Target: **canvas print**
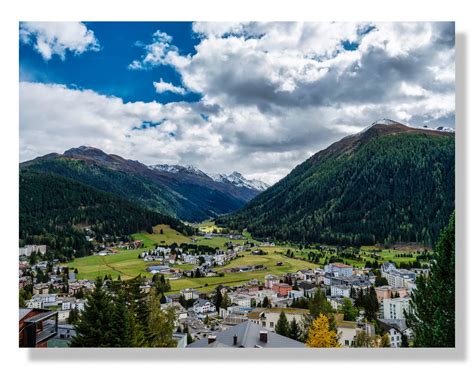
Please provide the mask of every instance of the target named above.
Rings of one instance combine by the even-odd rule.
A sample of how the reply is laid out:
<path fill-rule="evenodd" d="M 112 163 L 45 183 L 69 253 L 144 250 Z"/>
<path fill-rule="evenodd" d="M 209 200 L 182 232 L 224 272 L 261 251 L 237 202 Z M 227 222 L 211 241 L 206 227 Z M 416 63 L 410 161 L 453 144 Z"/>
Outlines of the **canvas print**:
<path fill-rule="evenodd" d="M 19 22 L 19 195 L 19 347 L 161 347 L 188 350 L 203 348 L 275 348 L 320 349 L 455 347 L 455 26 L 453 22 L 365 22 L 361 23 L 315 22 Z"/>

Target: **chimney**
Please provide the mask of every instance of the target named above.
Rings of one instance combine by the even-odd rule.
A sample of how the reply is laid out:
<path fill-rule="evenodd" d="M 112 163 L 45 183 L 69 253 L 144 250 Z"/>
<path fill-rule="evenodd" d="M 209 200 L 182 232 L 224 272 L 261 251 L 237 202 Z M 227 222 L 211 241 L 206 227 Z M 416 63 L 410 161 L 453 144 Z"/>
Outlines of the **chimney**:
<path fill-rule="evenodd" d="M 209 335 L 208 338 L 208 344 L 210 344 L 216 341 L 216 336 L 214 335 Z"/>
<path fill-rule="evenodd" d="M 265 330 L 261 330 L 260 333 L 260 341 L 263 342 L 267 343 L 268 341 L 268 332 Z"/>
<path fill-rule="evenodd" d="M 237 335 L 234 335 L 233 338 L 233 345 L 237 345 L 237 337 L 238 339 Z"/>

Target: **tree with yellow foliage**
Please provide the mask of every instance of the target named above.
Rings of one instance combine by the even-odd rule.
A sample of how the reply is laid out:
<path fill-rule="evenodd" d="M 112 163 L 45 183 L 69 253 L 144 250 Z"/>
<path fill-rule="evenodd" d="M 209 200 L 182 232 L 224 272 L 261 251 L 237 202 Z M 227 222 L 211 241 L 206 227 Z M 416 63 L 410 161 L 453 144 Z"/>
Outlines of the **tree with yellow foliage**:
<path fill-rule="evenodd" d="M 328 317 L 320 313 L 318 317 L 313 322 L 309 330 L 306 345 L 310 347 L 328 348 L 335 347 L 341 347 L 338 341 L 337 334 L 332 330 L 330 330 Z"/>

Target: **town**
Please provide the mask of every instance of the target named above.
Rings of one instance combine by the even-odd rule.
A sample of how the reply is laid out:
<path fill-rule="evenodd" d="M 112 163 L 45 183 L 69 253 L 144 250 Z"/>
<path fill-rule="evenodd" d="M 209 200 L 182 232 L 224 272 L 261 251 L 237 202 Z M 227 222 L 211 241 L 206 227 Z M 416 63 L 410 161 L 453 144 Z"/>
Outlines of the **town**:
<path fill-rule="evenodd" d="M 431 254 L 426 250 L 413 249 L 409 251 L 391 250 L 390 256 L 403 262 L 385 261 L 377 250 L 372 248 L 356 256 L 354 250 L 334 251 L 333 247 L 322 245 L 308 249 L 288 246 L 280 247 L 273 242 L 253 240 L 248 234 L 228 234 L 212 232 L 198 232 L 187 242 L 165 244 L 157 241 L 152 245 L 139 238 L 129 242 L 97 243 L 95 255 L 78 259 L 94 258 L 98 260 L 117 255 L 129 253 L 135 257 L 128 262 L 139 263 L 142 272 L 136 275 L 141 290 L 145 295 L 158 290 L 160 310 L 173 310 L 173 347 L 185 348 L 202 347 L 305 347 L 312 322 L 322 314 L 329 316 L 339 347 L 410 347 L 414 335 L 406 323 L 406 315 L 410 308 L 410 297 L 416 286 L 416 276 L 428 274 Z M 47 245 L 26 245 L 20 249 L 19 276 L 20 302 L 20 346 L 37 347 L 67 347 L 76 334 L 76 324 L 87 303 L 87 297 L 96 287 L 97 279 L 81 277 L 81 271 L 74 267 L 75 263 L 64 263 L 57 259 L 47 260 Z M 104 289 L 113 294 L 114 279 L 131 279 L 119 273 L 116 277 L 106 271 L 102 275 Z M 155 237 L 167 236 L 168 229 L 156 228 Z M 294 269 L 280 274 L 274 273 L 285 268 L 286 263 Z M 193 285 L 193 281 L 208 281 L 208 283 Z M 206 246 L 205 242 L 216 245 L 218 239 L 221 243 L 217 246 Z M 412 261 L 406 260 L 416 254 Z M 230 274 L 234 279 L 226 279 Z M 288 264 L 296 261 L 300 264 Z"/>

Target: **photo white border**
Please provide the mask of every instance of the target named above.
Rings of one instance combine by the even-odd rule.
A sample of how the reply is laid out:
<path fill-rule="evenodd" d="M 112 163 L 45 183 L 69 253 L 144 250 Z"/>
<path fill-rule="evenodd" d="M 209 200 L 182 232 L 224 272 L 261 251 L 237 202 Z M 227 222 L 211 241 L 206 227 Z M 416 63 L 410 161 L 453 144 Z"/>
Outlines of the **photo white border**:
<path fill-rule="evenodd" d="M 473 248 L 472 219 L 473 201 L 466 191 L 473 187 L 473 166 L 467 164 L 473 157 L 473 149 L 467 142 L 474 142 L 473 134 L 467 123 L 469 115 L 468 93 L 473 84 L 471 71 L 467 70 L 472 54 L 473 23 L 468 1 L 431 1 L 427 2 L 411 0 L 385 1 L 361 0 L 355 1 L 280 1 L 241 0 L 232 2 L 212 0 L 188 1 L 173 0 L 169 2 L 137 0 L 128 2 L 121 0 L 112 1 L 86 0 L 72 2 L 52 0 L 35 1 L 23 0 L 3 6 L 0 37 L 2 41 L 1 76 L 2 125 L 3 129 L 1 151 L 3 178 L 1 185 L 2 205 L 1 217 L 3 264 L 0 271 L 4 289 L 1 307 L 3 322 L 1 340 L 2 358 L 16 367 L 34 366 L 38 368 L 65 365 L 69 368 L 99 367 L 129 368 L 133 361 L 142 366 L 157 365 L 171 365 L 175 367 L 211 367 L 219 364 L 231 368 L 253 363 L 259 366 L 265 363 L 273 368 L 286 367 L 294 362 L 298 365 L 333 365 L 337 363 L 355 368 L 374 364 L 386 367 L 410 365 L 435 367 L 457 367 L 473 364 L 472 354 L 469 349 L 472 345 L 473 319 L 472 289 L 473 272 L 468 263 L 473 260 Z M 456 162 L 457 300 L 457 349 L 340 349 L 336 350 L 318 349 L 313 350 L 297 349 L 198 350 L 150 349 L 19 349 L 16 337 L 18 308 L 17 271 L 18 211 L 18 24 L 20 20 L 92 21 L 115 20 L 165 21 L 190 20 L 227 21 L 257 20 L 262 21 L 286 20 L 329 21 L 456 21 Z"/>

